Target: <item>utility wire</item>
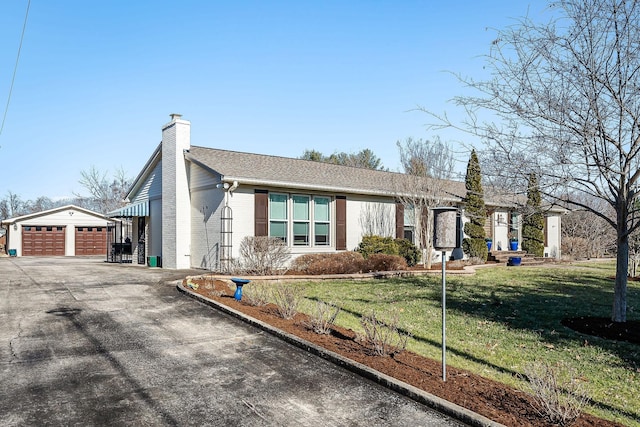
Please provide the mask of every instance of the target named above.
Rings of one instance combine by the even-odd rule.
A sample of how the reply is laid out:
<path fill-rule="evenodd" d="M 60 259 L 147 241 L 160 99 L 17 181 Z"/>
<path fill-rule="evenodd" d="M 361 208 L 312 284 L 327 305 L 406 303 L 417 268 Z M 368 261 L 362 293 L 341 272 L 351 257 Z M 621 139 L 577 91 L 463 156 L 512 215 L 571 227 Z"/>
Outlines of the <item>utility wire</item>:
<path fill-rule="evenodd" d="M 28 15 L 30 6 L 30 0 L 28 0 L 21 36 L 17 55 L 14 68 L 7 100 L 3 117 L 2 122 L 0 126 L 0 137 L 4 127 L 9 106 L 16 75 L 20 56 L 23 41 L 26 28 Z"/>

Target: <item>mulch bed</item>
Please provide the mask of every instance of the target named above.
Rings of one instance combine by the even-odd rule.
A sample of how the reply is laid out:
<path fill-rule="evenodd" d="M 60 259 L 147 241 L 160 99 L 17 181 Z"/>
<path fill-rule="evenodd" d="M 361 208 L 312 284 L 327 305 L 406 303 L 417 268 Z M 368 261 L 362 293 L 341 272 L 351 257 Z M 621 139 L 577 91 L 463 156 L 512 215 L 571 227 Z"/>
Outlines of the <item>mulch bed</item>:
<path fill-rule="evenodd" d="M 534 408 L 532 396 L 528 394 L 497 382 L 469 372 L 447 366 L 447 381 L 443 383 L 441 363 L 421 356 L 409 351 L 386 357 L 372 355 L 370 350 L 357 340 L 354 331 L 334 326 L 331 335 L 316 334 L 307 327 L 309 317 L 299 313 L 290 321 L 277 316 L 275 305 L 256 307 L 233 298 L 233 292 L 224 281 L 217 280 L 213 283 L 200 280 L 191 280 L 199 285 L 197 289 L 193 291 L 293 335 L 400 380 L 439 397 L 468 409 L 507 426 L 522 427 L 528 426 L 541 427 L 550 425 Z M 607 427 L 621 425 L 600 419 L 588 414 L 582 414 L 573 426 L 580 427 L 596 426 Z M 579 331 L 584 333 L 595 332 L 595 330 Z M 589 325 L 598 323 L 592 321 Z"/>
<path fill-rule="evenodd" d="M 561 321 L 562 325 L 581 333 L 610 340 L 625 341 L 635 344 L 640 344 L 640 320 L 630 320 L 624 323 L 614 322 L 609 318 L 595 317 L 578 317 L 576 318 L 568 318 Z"/>

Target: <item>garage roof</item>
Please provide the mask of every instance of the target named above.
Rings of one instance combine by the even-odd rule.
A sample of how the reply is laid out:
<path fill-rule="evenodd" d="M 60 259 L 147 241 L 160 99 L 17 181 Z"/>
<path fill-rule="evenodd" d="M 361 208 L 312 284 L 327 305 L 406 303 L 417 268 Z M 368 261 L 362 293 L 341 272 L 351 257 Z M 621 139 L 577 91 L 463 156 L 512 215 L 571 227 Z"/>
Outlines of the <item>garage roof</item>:
<path fill-rule="evenodd" d="M 12 224 L 16 222 L 20 222 L 26 220 L 39 217 L 66 210 L 74 210 L 85 213 L 89 215 L 95 216 L 106 220 L 107 218 L 103 215 L 99 213 L 73 205 L 67 205 L 47 210 L 33 213 L 3 220 L 0 224 Z"/>

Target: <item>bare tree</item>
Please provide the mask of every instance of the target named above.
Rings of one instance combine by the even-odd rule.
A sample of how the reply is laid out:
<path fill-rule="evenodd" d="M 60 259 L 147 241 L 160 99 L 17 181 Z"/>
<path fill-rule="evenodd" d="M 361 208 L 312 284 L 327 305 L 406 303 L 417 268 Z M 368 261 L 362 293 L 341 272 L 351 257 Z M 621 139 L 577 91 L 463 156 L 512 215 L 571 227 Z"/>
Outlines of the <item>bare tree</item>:
<path fill-rule="evenodd" d="M 468 111 L 468 120 L 461 124 L 454 124 L 444 115 L 430 114 L 438 120 L 435 126 L 454 126 L 480 136 L 485 143 L 483 171 L 495 181 L 513 188 L 525 189 L 527 175 L 534 172 L 539 179 L 542 196 L 561 202 L 568 207 L 585 209 L 598 216 L 616 230 L 617 268 L 611 320 L 618 322 L 626 322 L 629 236 L 640 224 L 634 201 L 638 194 L 640 137 L 640 23 L 640 2 L 628 0 L 560 0 L 550 5 L 553 18 L 546 24 L 536 23 L 526 16 L 505 30 L 499 31 L 487 57 L 486 66 L 492 77 L 482 81 L 458 76 L 464 85 L 478 91 L 478 95 L 454 97 L 454 102 Z M 614 210 L 615 215 L 583 203 L 576 194 L 585 194 L 604 201 Z"/>
<path fill-rule="evenodd" d="M 576 258 L 581 258 L 602 257 L 606 253 L 614 253 L 616 238 L 615 230 L 610 227 L 608 223 L 598 216 L 589 211 L 582 209 L 574 209 L 562 218 L 562 254 Z M 589 198 L 583 195 L 576 195 L 575 198 L 581 199 L 584 204 L 592 205 L 592 209 L 603 211 L 609 210 L 611 216 L 616 215 L 611 206 L 599 199 Z"/>
<path fill-rule="evenodd" d="M 388 207 L 383 204 L 372 202 L 362 205 L 359 219 L 359 223 L 362 229 L 363 235 L 371 235 L 387 237 L 389 236 L 393 236 L 394 228 L 391 220 L 393 213 Z"/>
<path fill-rule="evenodd" d="M 88 198 L 75 193 L 75 196 L 82 201 L 85 206 L 102 213 L 108 213 L 125 205 L 124 200 L 131 183 L 131 179 L 127 177 L 125 171 L 121 168 L 117 169 L 111 181 L 107 179 L 108 172 L 98 170 L 95 166 L 91 166 L 89 170 L 85 170 L 81 171 L 81 179 L 79 182 L 89 193 L 92 196 Z"/>
<path fill-rule="evenodd" d="M 10 191 L 8 191 L 6 196 L 0 201 L 0 220 L 28 214 L 27 207 L 20 197 L 20 196 Z"/>
<path fill-rule="evenodd" d="M 25 202 L 26 208 L 30 213 L 35 212 L 40 212 L 54 208 L 54 207 L 59 206 L 48 197 L 44 196 L 41 196 L 33 201 L 29 200 L 30 201 Z"/>
<path fill-rule="evenodd" d="M 404 142 L 397 141 L 396 144 L 398 148 L 400 156 L 400 160 L 405 173 L 416 176 L 429 177 L 445 180 L 452 179 L 455 159 L 451 147 L 446 143 L 442 142 L 439 136 L 435 136 L 432 141 L 419 139 L 415 140 L 409 136 Z"/>
<path fill-rule="evenodd" d="M 409 137 L 404 142 L 396 141 L 404 171 L 411 178 L 399 181 L 401 187 L 397 188 L 398 198 L 408 211 L 408 216 L 414 228 L 416 241 L 422 252 L 422 257 L 426 268 L 431 268 L 431 263 L 433 224 L 431 209 L 444 203 L 447 198 L 446 188 L 447 188 L 446 180 L 450 180 L 453 175 L 454 161 L 453 153 L 449 146 L 437 137 L 432 141 L 419 139 L 415 140 Z"/>

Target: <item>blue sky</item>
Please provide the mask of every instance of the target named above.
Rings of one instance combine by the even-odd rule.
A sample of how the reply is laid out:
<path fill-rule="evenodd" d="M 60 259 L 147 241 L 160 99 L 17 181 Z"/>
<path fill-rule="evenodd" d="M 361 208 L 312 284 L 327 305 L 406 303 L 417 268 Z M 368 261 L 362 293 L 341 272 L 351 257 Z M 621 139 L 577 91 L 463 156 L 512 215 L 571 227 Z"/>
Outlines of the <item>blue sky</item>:
<path fill-rule="evenodd" d="M 45 196 L 56 198 L 86 193 L 79 183 L 80 172 L 93 166 L 110 174 L 121 167 L 134 178 L 161 139 L 161 126 L 169 121 L 169 113 L 179 113 L 192 124 L 192 145 L 293 157 L 299 157 L 305 149 L 316 149 L 326 154 L 370 148 L 392 172 L 400 169 L 396 141 L 408 138 L 434 138 L 424 125 L 431 121 L 424 113 L 413 111 L 418 105 L 437 112 L 447 111 L 455 117 L 454 107 L 447 101 L 465 90 L 448 71 L 482 77 L 482 55 L 487 53 L 495 32 L 490 28 L 504 28 L 526 13 L 539 14 L 546 8 L 543 2 L 504 0 L 438 2 L 434 1 L 140 1 L 32 0 L 18 69 L 0 143 L 0 199 L 10 190 L 25 200 Z M 0 18 L 0 112 L 4 113 L 28 0 L 5 0 Z M 439 135 L 458 149 L 461 170 L 469 159 L 459 143 L 476 144 L 470 137 L 442 131 Z"/>

